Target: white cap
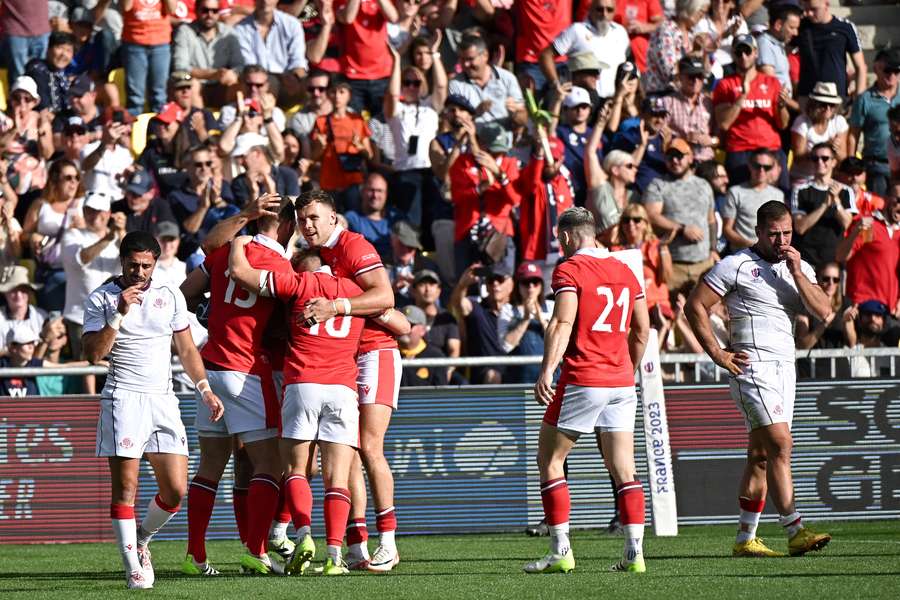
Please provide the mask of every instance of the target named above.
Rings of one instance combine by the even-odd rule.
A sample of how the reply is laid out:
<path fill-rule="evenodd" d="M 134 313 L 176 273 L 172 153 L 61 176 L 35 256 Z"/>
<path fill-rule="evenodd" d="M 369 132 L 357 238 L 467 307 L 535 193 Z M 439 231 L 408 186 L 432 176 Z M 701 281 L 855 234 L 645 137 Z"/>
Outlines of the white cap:
<path fill-rule="evenodd" d="M 36 342 L 38 337 L 34 330 L 30 327 L 26 325 L 17 325 L 8 331 L 6 339 L 6 344 L 8 345 L 12 343 L 20 344 L 26 344 Z"/>
<path fill-rule="evenodd" d="M 40 98 L 35 80 L 29 76 L 25 75 L 17 77 L 10 91 L 10 95 L 19 90 L 25 91 L 30 95 L 38 102 L 40 102 Z"/>
<path fill-rule="evenodd" d="M 103 192 L 93 191 L 88 191 L 85 198 L 83 206 L 89 208 L 100 211 L 109 211 L 111 208 L 111 198 L 109 194 Z"/>
<path fill-rule="evenodd" d="M 246 155 L 250 149 L 260 146 L 264 147 L 268 146 L 268 139 L 260 134 L 251 132 L 247 132 L 237 136 L 235 146 L 231 154 L 234 157 L 238 157 Z"/>
<path fill-rule="evenodd" d="M 563 105 L 567 108 L 569 108 L 585 104 L 591 105 L 590 95 L 587 90 L 581 87 L 575 86 L 569 93 L 564 100 Z"/>

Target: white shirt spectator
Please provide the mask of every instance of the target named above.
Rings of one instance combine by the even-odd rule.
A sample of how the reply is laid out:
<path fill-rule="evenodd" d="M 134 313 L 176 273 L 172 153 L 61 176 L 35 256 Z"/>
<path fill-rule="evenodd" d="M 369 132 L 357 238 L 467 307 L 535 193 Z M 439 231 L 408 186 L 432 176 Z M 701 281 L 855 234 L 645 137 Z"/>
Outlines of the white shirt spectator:
<path fill-rule="evenodd" d="M 797 117 L 792 126 L 791 131 L 804 137 L 807 142 L 807 150 L 811 150 L 813 146 L 819 143 L 828 142 L 837 135 L 847 132 L 849 129 L 848 121 L 841 115 L 836 115 L 829 120 L 825 132 L 820 134 L 814 129 L 808 116 L 804 114 Z"/>
<path fill-rule="evenodd" d="M 733 63 L 732 52 L 732 46 L 733 34 L 718 40 L 719 33 L 710 17 L 706 16 L 695 25 L 692 31 L 694 35 L 701 33 L 707 34 L 716 44 L 716 48 L 711 66 L 711 71 L 716 79 L 721 79 L 724 75 L 724 67 Z M 732 27 L 736 27 L 734 35 L 748 34 L 750 30 L 746 22 L 740 14 L 735 14 L 727 22 L 726 34 Z"/>
<path fill-rule="evenodd" d="M 429 152 L 431 142 L 436 136 L 439 125 L 439 117 L 436 111 L 429 106 L 421 103 L 417 105 L 408 104 L 404 102 L 397 102 L 395 116 L 388 120 L 388 125 L 390 129 L 394 143 L 394 168 L 398 171 L 403 171 L 417 169 L 427 169 L 431 167 Z M 414 154 L 409 153 L 409 142 L 412 136 L 418 137 Z"/>
<path fill-rule="evenodd" d="M 629 36 L 625 28 L 615 22 L 609 21 L 605 34 L 600 34 L 595 26 L 587 21 L 572 24 L 558 35 L 553 42 L 553 47 L 558 55 L 573 55 L 585 52 L 593 52 L 599 61 L 605 66 L 601 70 L 597 85 L 597 91 L 600 97 L 612 97 L 615 92 L 615 76 L 618 66 L 626 60 L 626 54 L 630 46 Z"/>
<path fill-rule="evenodd" d="M 507 343 L 505 339 L 510 330 L 517 326 L 525 316 L 521 306 L 515 306 L 510 303 L 503 305 L 497 320 L 498 337 L 504 348 L 507 353 L 513 351 L 515 347 Z M 543 300 L 541 304 L 541 318 L 548 322 L 552 316 L 554 308 L 554 301 L 550 300 Z"/>
<path fill-rule="evenodd" d="M 46 311 L 32 305 L 28 307 L 27 318 L 21 321 L 9 319 L 6 306 L 0 307 L 0 351 L 6 353 L 6 341 L 9 331 L 14 328 L 27 328 L 34 333 L 35 339 L 39 338 L 45 321 L 47 317 Z"/>
<path fill-rule="evenodd" d="M 165 265 L 160 261 L 158 261 L 153 273 L 154 278 L 171 284 L 176 287 L 180 287 L 181 283 L 185 280 L 187 275 L 185 262 L 178 259 L 174 258 L 171 264 Z"/>
<path fill-rule="evenodd" d="M 249 15 L 234 27 L 240 43 L 241 50 L 245 64 L 257 64 L 270 73 L 280 74 L 300 68 L 308 69 L 304 31 L 298 19 L 279 10 L 275 10 L 273 20 L 265 40 L 260 36 L 253 14 Z"/>
<path fill-rule="evenodd" d="M 80 325 L 83 324 L 84 302 L 93 290 L 97 289 L 108 279 L 120 271 L 119 248 L 118 242 L 109 243 L 93 261 L 86 264 L 81 260 L 81 251 L 99 241 L 100 237 L 95 233 L 87 229 L 70 229 L 62 238 L 62 256 L 63 266 L 66 276 L 66 296 L 63 317 L 67 320 Z"/>
<path fill-rule="evenodd" d="M 235 120 L 237 113 L 237 109 L 236 105 L 232 103 L 222 107 L 219 120 L 222 130 L 226 128 Z M 286 118 L 281 108 L 275 106 L 272 112 L 272 118 L 279 131 L 284 131 L 286 122 Z M 267 138 L 267 127 L 261 127 L 259 133 Z"/>
<path fill-rule="evenodd" d="M 123 191 L 116 178 L 134 163 L 131 151 L 121 145 L 117 145 L 114 150 L 105 150 L 103 155 L 94 168 L 84 173 L 84 184 L 86 192 L 96 192 L 109 194 L 112 200 L 119 200 L 125 197 Z M 103 141 L 97 140 L 86 145 L 81 151 L 81 159 L 82 163 Z"/>

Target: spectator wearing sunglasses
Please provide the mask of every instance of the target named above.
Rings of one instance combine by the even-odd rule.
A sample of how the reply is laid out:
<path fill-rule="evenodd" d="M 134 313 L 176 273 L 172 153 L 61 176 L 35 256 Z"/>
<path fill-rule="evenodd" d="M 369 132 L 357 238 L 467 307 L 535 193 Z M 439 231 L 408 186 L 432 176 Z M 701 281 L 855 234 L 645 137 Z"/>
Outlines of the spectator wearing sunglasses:
<path fill-rule="evenodd" d="M 755 38 L 750 35 L 735 36 L 733 47 L 735 74 L 721 79 L 712 94 L 715 117 L 721 131 L 725 132 L 726 168 L 732 182 L 738 184 L 750 180 L 749 163 L 753 151 L 761 147 L 772 149 L 782 167 L 778 187 L 784 191 L 789 191 L 786 156 L 781 147 L 780 131 L 789 125 L 789 113 L 785 103 L 789 93 L 782 88 L 777 78 L 758 71 L 756 65 L 758 52 Z"/>
<path fill-rule="evenodd" d="M 814 174 L 811 181 L 795 186 L 791 203 L 794 223 L 794 243 L 804 260 L 816 267 L 835 259 L 838 242 L 842 239 L 856 211 L 856 206 L 847 187 L 832 177 L 837 164 L 835 152 L 828 142 L 815 145 L 810 153 L 810 158 L 814 163 Z"/>
<path fill-rule="evenodd" d="M 678 62 L 677 89 L 674 93 L 661 99 L 668 113 L 667 124 L 674 137 L 682 137 L 691 144 L 696 162 L 714 158 L 714 147 L 718 145 L 719 139 L 712 134 L 713 120 L 713 107 L 710 99 L 703 91 L 706 69 L 702 59 L 686 56 Z"/>
<path fill-rule="evenodd" d="M 839 112 L 842 101 L 833 82 L 818 82 L 810 95 L 805 108 L 805 113 L 796 118 L 791 129 L 791 142 L 793 153 L 791 176 L 794 181 L 812 177 L 815 167 L 808 158 L 811 150 L 817 143 L 829 143 L 835 149 L 837 160 L 841 162 L 847 155 L 847 142 L 849 126 L 846 120 Z"/>
<path fill-rule="evenodd" d="M 309 158 L 310 142 L 309 137 L 313 130 L 316 119 L 320 116 L 328 116 L 333 109 L 327 93 L 330 82 L 330 74 L 324 70 L 314 69 L 309 73 L 306 82 L 307 99 L 302 109 L 293 115 L 286 127 L 297 134 L 301 141 L 301 153 L 304 158 Z"/>
<path fill-rule="evenodd" d="M 832 311 L 823 321 L 804 313 L 798 314 L 795 318 L 795 337 L 797 349 L 826 348 L 839 348 L 843 346 L 842 316 L 845 309 L 843 295 L 841 291 L 841 266 L 836 262 L 829 262 L 824 264 L 817 270 L 816 277 L 818 284 L 830 299 Z"/>
<path fill-rule="evenodd" d="M 773 152 L 765 147 L 757 150 L 751 155 L 750 168 L 751 177 L 749 181 L 730 187 L 722 210 L 723 232 L 732 252 L 751 246 L 757 242 L 756 230 L 757 210 L 765 203 L 773 200 L 784 202 L 784 193 L 769 183 L 771 174 L 777 165 Z"/>

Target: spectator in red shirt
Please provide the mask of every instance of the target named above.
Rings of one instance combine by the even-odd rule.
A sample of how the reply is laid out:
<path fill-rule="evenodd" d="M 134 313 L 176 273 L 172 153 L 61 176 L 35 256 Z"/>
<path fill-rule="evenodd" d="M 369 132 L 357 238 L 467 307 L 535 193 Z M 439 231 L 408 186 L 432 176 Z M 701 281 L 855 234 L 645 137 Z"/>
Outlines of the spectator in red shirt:
<path fill-rule="evenodd" d="M 515 184 L 520 175 L 517 160 L 507 154 L 510 149 L 510 136 L 507 130 L 495 124 L 481 126 L 476 137 L 472 124 L 467 123 L 468 151 L 454 159 L 452 155 L 460 152 L 461 144 L 456 145 L 451 153 L 452 165 L 449 172 L 455 223 L 455 256 L 456 274 L 460 275 L 468 266 L 478 261 L 488 260 L 479 251 L 479 240 L 483 239 L 485 231 L 490 227 L 507 236 L 505 253 L 499 261 L 510 273 L 514 270 L 515 262 L 514 228 L 510 214 L 513 207 L 518 206 L 521 198 Z"/>
<path fill-rule="evenodd" d="M 382 101 L 386 93 L 392 66 L 392 58 L 387 46 L 387 23 L 396 23 L 400 17 L 397 9 L 390 0 L 338 0 L 335 6 L 337 20 L 340 25 L 340 32 L 342 44 L 341 70 L 350 82 L 352 92 L 351 107 L 357 113 L 367 110 L 371 116 L 381 120 L 383 108 Z"/>
<path fill-rule="evenodd" d="M 883 209 L 870 216 L 857 216 L 836 248 L 836 261 L 846 265 L 846 297 L 850 304 L 859 304 L 868 300 L 876 300 L 887 306 L 895 316 L 900 315 L 898 303 L 898 267 L 900 263 L 900 181 L 891 187 Z"/>
<path fill-rule="evenodd" d="M 630 39 L 630 46 L 633 58 L 641 73 L 646 71 L 647 65 L 646 59 L 650 35 L 657 30 L 664 19 L 663 12 L 659 0 L 619 0 L 616 5 L 616 10 L 613 17 L 614 21 L 624 26 L 628 32 Z"/>
<path fill-rule="evenodd" d="M 530 78 L 539 94 L 543 93 L 547 80 L 540 68 L 539 59 L 541 51 L 551 43 L 572 21 L 572 2 L 565 0 L 521 0 L 515 3 L 515 14 L 517 21 L 515 44 L 515 55 L 516 71 L 523 89 L 527 86 L 522 78 Z M 558 56 L 556 60 L 557 76 L 565 65 L 565 56 Z"/>
<path fill-rule="evenodd" d="M 734 37 L 733 48 L 735 74 L 721 79 L 713 92 L 713 102 L 715 117 L 720 129 L 725 134 L 726 168 L 732 185 L 738 185 L 751 179 L 748 165 L 753 150 L 763 147 L 773 150 L 781 167 L 781 172 L 777 186 L 787 194 L 790 190 L 786 157 L 781 147 L 780 131 L 788 126 L 790 117 L 786 105 L 787 92 L 783 90 L 777 78 L 758 71 L 756 65 L 758 52 L 755 38 L 749 34 Z"/>

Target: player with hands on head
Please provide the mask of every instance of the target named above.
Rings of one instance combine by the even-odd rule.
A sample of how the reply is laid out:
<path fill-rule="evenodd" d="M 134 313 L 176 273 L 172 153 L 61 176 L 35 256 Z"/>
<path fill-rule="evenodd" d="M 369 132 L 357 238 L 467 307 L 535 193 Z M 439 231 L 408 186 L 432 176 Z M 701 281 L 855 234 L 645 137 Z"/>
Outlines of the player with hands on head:
<path fill-rule="evenodd" d="M 731 395 L 744 417 L 749 434 L 748 455 L 739 490 L 740 524 L 733 551 L 735 557 L 773 557 L 782 555 L 768 547 L 755 535 L 767 494 L 771 497 L 788 538 L 788 550 L 792 557 L 825 547 L 832 536 L 814 532 L 802 525 L 800 514 L 795 508 L 791 466 L 791 427 L 796 383 L 794 325 L 796 314 L 806 311 L 822 321 L 831 313 L 831 300 L 817 284 L 814 270 L 791 244 L 793 229 L 792 217 L 787 207 L 781 201 L 768 201 L 757 210 L 757 244 L 729 256 L 714 266 L 694 289 L 685 310 L 692 329 L 702 347 L 715 363 L 730 373 Z M 730 316 L 728 349 L 721 349 L 712 331 L 708 310 L 719 301 L 725 301 Z"/>

